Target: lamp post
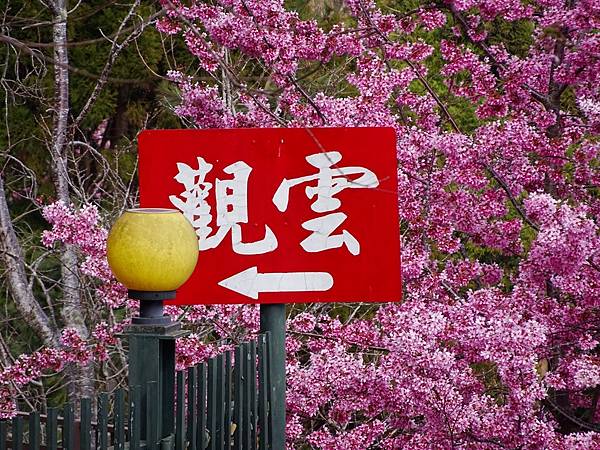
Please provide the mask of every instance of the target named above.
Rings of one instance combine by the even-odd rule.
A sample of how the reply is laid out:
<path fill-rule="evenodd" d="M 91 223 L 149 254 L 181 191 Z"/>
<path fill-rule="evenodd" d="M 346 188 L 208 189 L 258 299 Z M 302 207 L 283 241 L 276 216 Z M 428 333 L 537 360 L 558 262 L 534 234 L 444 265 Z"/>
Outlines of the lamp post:
<path fill-rule="evenodd" d="M 140 438 L 146 441 L 147 448 L 157 448 L 158 442 L 173 436 L 174 426 L 173 410 L 175 383 L 175 339 L 188 333 L 181 329 L 180 323 L 172 321 L 169 316 L 164 314 L 164 301 L 175 298 L 176 290 L 187 280 L 194 270 L 198 256 L 198 241 L 193 227 L 179 211 L 172 209 L 141 208 L 127 210 L 114 224 L 108 236 L 107 247 L 108 262 L 116 278 L 127 287 L 129 298 L 139 300 L 140 304 L 139 316 L 133 318 L 125 333 L 129 342 L 129 387 L 141 386 L 140 413 Z M 147 427 L 146 418 L 149 411 L 157 414 L 158 429 Z M 157 396 L 149 395 L 146 389 L 150 382 L 156 382 Z"/>

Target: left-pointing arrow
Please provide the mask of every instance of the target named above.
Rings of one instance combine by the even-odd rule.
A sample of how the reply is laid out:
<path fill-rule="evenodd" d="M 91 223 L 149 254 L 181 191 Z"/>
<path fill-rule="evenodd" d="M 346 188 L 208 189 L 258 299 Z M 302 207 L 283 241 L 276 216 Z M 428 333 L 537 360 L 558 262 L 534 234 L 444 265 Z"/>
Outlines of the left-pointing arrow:
<path fill-rule="evenodd" d="M 225 279 L 218 283 L 221 286 L 257 300 L 260 292 L 294 292 L 325 291 L 330 289 L 333 285 L 334 281 L 332 275 L 326 272 L 291 272 L 269 273 L 259 273 L 257 267 L 254 266 Z"/>

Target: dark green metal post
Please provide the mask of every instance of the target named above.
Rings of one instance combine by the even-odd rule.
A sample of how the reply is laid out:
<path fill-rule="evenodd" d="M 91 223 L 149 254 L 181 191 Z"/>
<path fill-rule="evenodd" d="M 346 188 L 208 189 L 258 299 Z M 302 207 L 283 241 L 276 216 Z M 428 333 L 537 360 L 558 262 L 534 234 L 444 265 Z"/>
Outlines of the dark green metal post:
<path fill-rule="evenodd" d="M 138 324 L 134 323 L 127 328 L 125 333 L 129 343 L 129 387 L 141 386 L 140 413 L 140 439 L 145 441 L 148 435 L 146 418 L 148 411 L 147 384 L 152 381 L 157 383 L 158 398 L 149 405 L 158 405 L 158 410 L 152 413 L 157 414 L 158 429 L 153 431 L 152 435 L 156 436 L 160 440 L 174 434 L 175 376 L 175 339 L 189 333 L 183 330 L 179 323 L 159 324 Z"/>
<path fill-rule="evenodd" d="M 260 304 L 260 333 L 270 332 L 271 365 L 270 370 L 271 374 L 271 403 L 270 413 L 272 416 L 272 438 L 271 449 L 276 450 L 285 449 L 286 401 L 286 373 L 285 336 L 286 314 L 285 304 Z"/>

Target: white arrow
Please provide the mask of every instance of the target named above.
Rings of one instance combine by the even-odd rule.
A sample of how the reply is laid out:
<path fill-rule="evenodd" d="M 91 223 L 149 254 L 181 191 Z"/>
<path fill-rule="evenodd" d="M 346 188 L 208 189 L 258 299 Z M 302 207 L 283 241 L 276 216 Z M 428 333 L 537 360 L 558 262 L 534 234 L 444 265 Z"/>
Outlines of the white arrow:
<path fill-rule="evenodd" d="M 293 292 L 324 291 L 329 290 L 333 285 L 334 281 L 332 275 L 326 272 L 294 272 L 272 273 L 258 273 L 258 268 L 254 266 L 225 279 L 218 283 L 221 286 L 246 296 L 257 299 L 260 292 Z"/>

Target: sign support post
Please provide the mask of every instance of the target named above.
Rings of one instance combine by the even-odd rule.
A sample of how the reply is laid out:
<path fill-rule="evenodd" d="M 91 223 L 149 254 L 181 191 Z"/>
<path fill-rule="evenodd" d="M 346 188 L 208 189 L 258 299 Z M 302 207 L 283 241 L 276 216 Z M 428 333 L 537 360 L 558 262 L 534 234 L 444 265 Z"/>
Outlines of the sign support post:
<path fill-rule="evenodd" d="M 286 405 L 286 366 L 285 335 L 286 313 L 285 304 L 260 304 L 260 333 L 270 332 L 270 358 L 271 398 L 270 412 L 272 419 L 272 428 L 271 432 L 273 449 L 285 449 Z"/>

